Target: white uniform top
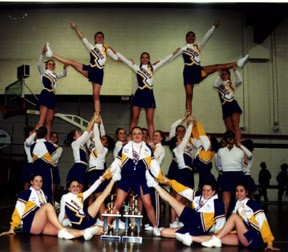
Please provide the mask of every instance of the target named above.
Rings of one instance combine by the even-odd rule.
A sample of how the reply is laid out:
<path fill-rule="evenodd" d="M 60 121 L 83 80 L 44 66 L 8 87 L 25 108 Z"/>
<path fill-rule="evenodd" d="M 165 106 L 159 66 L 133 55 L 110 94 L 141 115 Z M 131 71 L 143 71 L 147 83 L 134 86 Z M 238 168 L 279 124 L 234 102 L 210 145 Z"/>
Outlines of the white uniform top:
<path fill-rule="evenodd" d="M 165 156 L 165 150 L 161 143 L 159 143 L 155 145 L 154 155 L 155 159 L 160 167 L 161 167 L 162 162 Z"/>
<path fill-rule="evenodd" d="M 90 61 L 90 66 L 93 67 L 97 66 L 97 67 L 101 69 L 104 68 L 105 65 L 107 60 L 106 54 L 115 60 L 119 59 L 118 58 L 114 52 L 108 47 L 106 47 L 102 44 L 97 44 L 93 45 L 88 41 L 86 37 L 85 36 L 82 40 L 83 43 L 89 52 L 94 56 L 95 60 L 94 64 L 93 65 Z"/>
<path fill-rule="evenodd" d="M 153 64 L 153 72 L 149 69 L 151 68 L 147 66 L 149 65 L 145 65 L 143 64 L 140 69 L 140 67 L 129 60 L 124 56 L 118 52 L 117 51 L 117 56 L 125 63 L 137 73 L 137 74 L 142 76 L 144 81 L 143 82 L 142 84 L 145 86 L 141 87 L 137 87 L 141 89 L 147 88 L 152 89 L 153 87 L 153 78 L 154 74 L 158 69 L 160 67 L 165 63 L 170 60 L 173 56 L 173 54 L 168 55 L 167 57 Z"/>
<path fill-rule="evenodd" d="M 200 52 L 204 47 L 210 38 L 213 34 L 216 28 L 214 25 L 213 25 L 204 36 L 199 44 L 188 44 L 183 47 L 176 53 L 172 59 L 176 58 L 177 57 L 181 54 L 186 54 L 189 58 L 190 56 L 191 63 L 184 63 L 187 65 L 194 65 L 192 64 L 200 65 L 201 60 L 200 56 Z"/>
<path fill-rule="evenodd" d="M 33 159 L 31 153 L 31 147 L 35 142 L 36 132 L 34 132 L 27 138 L 26 139 L 24 143 L 24 150 L 27 158 L 27 162 L 29 163 L 33 163 Z"/>
<path fill-rule="evenodd" d="M 120 141 L 117 141 L 114 147 L 113 151 L 113 155 L 114 159 L 116 158 L 119 152 L 123 146 L 124 143 Z"/>
<path fill-rule="evenodd" d="M 106 160 L 106 156 L 108 152 L 108 149 L 102 145 L 100 137 L 100 134 L 98 124 L 94 123 L 93 130 L 93 138 L 95 146 L 91 151 L 90 153 L 89 162 L 89 170 L 95 170 L 93 169 L 102 170 L 106 167 L 104 165 Z"/>
<path fill-rule="evenodd" d="M 252 153 L 246 148 L 242 145 L 241 144 L 241 148 L 236 147 L 235 144 L 231 150 L 228 149 L 228 147 L 220 148 L 218 151 L 216 159 L 216 165 L 220 171 L 226 172 L 237 171 L 243 171 L 244 161 L 244 151 L 248 158 L 252 158 Z"/>
<path fill-rule="evenodd" d="M 88 131 L 84 131 L 80 137 L 76 140 L 72 142 L 71 146 L 73 151 L 74 162 L 77 163 L 82 163 L 83 160 L 81 160 L 80 153 L 80 149 L 83 149 L 85 153 L 86 151 L 84 145 L 88 139 L 89 139 L 90 135 Z"/>

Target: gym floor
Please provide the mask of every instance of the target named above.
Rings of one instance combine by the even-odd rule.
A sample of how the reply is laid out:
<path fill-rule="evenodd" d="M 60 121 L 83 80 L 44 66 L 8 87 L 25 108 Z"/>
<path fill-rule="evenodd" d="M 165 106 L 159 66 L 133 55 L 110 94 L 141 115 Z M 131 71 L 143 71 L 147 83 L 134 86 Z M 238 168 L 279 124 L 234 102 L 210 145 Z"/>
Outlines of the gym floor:
<path fill-rule="evenodd" d="M 190 247 L 186 247 L 181 243 L 174 239 L 170 239 L 158 237 L 153 237 L 152 231 L 142 231 L 141 234 L 143 238 L 142 244 L 124 242 L 101 240 L 99 236 L 94 236 L 90 241 L 86 241 L 82 238 L 71 240 L 63 240 L 56 237 L 44 235 L 25 235 L 19 230 L 16 235 L 4 236 L 0 236 L 0 251 L 11 251 L 15 252 L 19 251 L 24 252 L 28 251 L 37 252 L 41 251 L 45 252 L 64 251 L 101 251 L 105 252 L 128 251 L 154 252 L 159 251 L 163 251 L 167 252 L 171 251 L 188 252 L 192 251 L 196 252 L 207 252 L 211 251 L 216 252 L 234 252 L 238 251 L 243 252 L 256 251 L 244 248 L 240 248 L 232 246 L 224 246 L 221 248 L 205 248 L 198 244 L 194 244 Z M 267 204 L 263 205 L 269 221 L 272 232 L 275 238 L 274 246 L 280 248 L 280 251 L 288 251 L 288 206 L 287 202 L 283 202 L 282 206 L 278 206 L 277 202 L 270 202 Z M 13 212 L 16 200 L 9 196 L 9 192 L 2 191 L 0 198 L 0 232 L 6 231 L 8 230 L 12 212 Z M 169 222 L 169 214 L 162 217 L 162 226 L 167 227 Z M 264 251 L 264 245 L 262 249 L 258 251 Z M 166 205 L 166 212 L 169 210 Z"/>

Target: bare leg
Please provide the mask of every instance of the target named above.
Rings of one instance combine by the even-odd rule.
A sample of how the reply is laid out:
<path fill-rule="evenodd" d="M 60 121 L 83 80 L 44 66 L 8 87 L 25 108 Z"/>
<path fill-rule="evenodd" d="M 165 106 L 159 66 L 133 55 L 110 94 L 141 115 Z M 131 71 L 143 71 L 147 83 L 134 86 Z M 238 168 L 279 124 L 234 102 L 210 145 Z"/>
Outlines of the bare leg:
<path fill-rule="evenodd" d="M 226 130 L 229 130 L 234 131 L 233 127 L 232 118 L 230 117 L 228 117 L 224 119 L 224 123 L 225 123 Z"/>
<path fill-rule="evenodd" d="M 51 130 L 54 119 L 55 111 L 56 110 L 48 109 L 46 117 L 45 125 L 47 129 L 47 138 L 46 138 L 49 142 L 50 138 Z"/>
<path fill-rule="evenodd" d="M 139 116 L 140 114 L 141 108 L 136 106 L 133 106 L 132 109 L 132 117 L 130 125 L 130 130 L 136 126 L 137 126 L 139 120 Z"/>
<path fill-rule="evenodd" d="M 174 211 L 173 207 L 170 206 L 170 223 L 174 223 L 176 220 L 177 215 L 176 214 L 175 209 Z M 176 198 L 177 192 L 175 192 L 171 187 L 171 196 L 174 198 Z"/>
<path fill-rule="evenodd" d="M 114 185 L 115 182 L 112 178 L 110 182 L 105 189 L 96 199 L 88 208 L 88 213 L 94 218 L 95 218 L 100 209 L 103 205 L 104 201 L 106 198 L 110 193 Z M 124 199 L 123 202 L 125 199 L 124 197 Z"/>
<path fill-rule="evenodd" d="M 241 137 L 240 120 L 240 114 L 238 113 L 234 113 L 231 118 L 232 120 L 233 130 L 234 128 L 236 139 L 236 146 L 240 146 L 241 145 L 240 140 L 241 142 Z"/>
<path fill-rule="evenodd" d="M 75 70 L 82 74 L 83 76 L 88 77 L 88 72 L 87 70 L 83 70 L 83 64 L 79 62 L 65 58 L 61 56 L 57 55 L 53 53 L 53 56 L 52 57 L 56 60 L 64 64 L 72 66 Z"/>
<path fill-rule="evenodd" d="M 193 94 L 194 84 L 187 84 L 185 85 L 186 99 L 186 113 L 189 115 L 193 114 L 192 113 L 192 104 Z"/>
<path fill-rule="evenodd" d="M 237 65 L 237 62 L 236 61 L 234 62 L 222 64 L 216 64 L 207 66 L 203 66 L 203 70 L 205 71 L 207 75 L 209 75 L 219 70 L 226 70 L 231 68 L 235 65 Z"/>
<path fill-rule="evenodd" d="M 113 212 L 115 213 L 120 210 L 120 209 L 128 194 L 124 191 L 122 189 L 118 188 L 117 191 L 117 196 L 115 201 L 114 208 Z M 111 223 L 112 219 L 113 219 L 112 217 L 108 217 L 107 220 L 107 224 Z"/>
<path fill-rule="evenodd" d="M 147 213 L 147 215 L 153 227 L 157 227 L 156 220 L 155 210 L 154 209 L 151 203 L 151 201 L 150 194 L 147 194 L 143 195 L 142 188 L 141 189 L 141 194 L 140 196 Z"/>
<path fill-rule="evenodd" d="M 180 227 L 178 228 L 165 228 L 162 230 L 161 231 L 161 236 L 164 237 L 171 238 L 175 238 L 175 234 L 180 228 Z"/>
<path fill-rule="evenodd" d="M 222 201 L 224 205 L 225 212 L 226 216 L 229 208 L 231 197 L 231 192 L 227 191 L 223 191 L 222 194 Z"/>
<path fill-rule="evenodd" d="M 223 244 L 232 245 L 238 245 L 238 239 L 245 246 L 247 246 L 251 243 L 249 243 L 244 235 L 248 230 L 245 225 L 242 218 L 234 212 L 228 219 L 226 222 L 225 226 L 223 228 L 217 236 L 221 241 Z M 236 229 L 237 235 L 235 234 L 229 234 L 235 227 Z"/>
<path fill-rule="evenodd" d="M 154 115 L 155 109 L 153 108 L 150 108 L 146 109 L 146 119 L 148 130 L 150 142 L 151 140 L 152 142 L 154 130 Z"/>
<path fill-rule="evenodd" d="M 94 102 L 94 109 L 96 113 L 97 116 L 99 117 L 101 109 L 100 102 L 100 95 L 101 85 L 96 83 L 92 83 L 93 98 Z M 100 118 L 98 121 L 94 120 L 98 123 L 101 123 Z"/>
<path fill-rule="evenodd" d="M 40 117 L 38 121 L 36 126 L 35 127 L 36 131 L 40 126 L 41 128 L 44 124 L 45 123 L 48 112 L 48 108 L 44 106 L 40 105 L 39 112 Z"/>

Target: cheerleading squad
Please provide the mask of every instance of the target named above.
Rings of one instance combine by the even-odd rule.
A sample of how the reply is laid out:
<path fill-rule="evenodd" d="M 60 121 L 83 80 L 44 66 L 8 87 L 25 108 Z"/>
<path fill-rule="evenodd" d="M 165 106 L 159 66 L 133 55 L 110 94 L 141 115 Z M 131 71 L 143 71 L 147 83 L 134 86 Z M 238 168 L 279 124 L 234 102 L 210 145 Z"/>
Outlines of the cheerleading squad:
<path fill-rule="evenodd" d="M 234 62 L 205 66 L 201 66 L 200 53 L 219 25 L 217 20 L 197 45 L 195 32 L 189 31 L 186 36 L 186 45 L 176 49 L 169 55 L 152 64 L 149 52 L 142 52 L 139 66 L 112 48 L 104 45 L 104 34 L 98 31 L 94 37 L 94 44 L 90 43 L 74 22 L 69 23 L 89 52 L 91 62 L 87 65 L 56 54 L 46 42 L 39 59 L 38 66 L 43 86 L 39 101 L 39 120 L 35 128 L 28 129 L 24 147 L 28 162 L 23 169 L 24 192 L 19 194 L 9 230 L 4 234 L 15 234 L 14 229 L 22 224 L 24 233 L 56 235 L 60 238 L 71 239 L 83 236 L 85 240 L 91 239 L 93 235 L 103 234 L 103 219 L 101 214 L 105 211 L 104 199 L 111 193 L 116 193 L 113 212 L 118 212 L 130 193 L 138 196 L 138 207 L 141 212 L 144 206 L 149 222 L 145 226 L 145 230 L 151 230 L 155 236 L 175 238 L 188 246 L 195 242 L 207 247 L 220 247 L 224 244 L 242 246 L 250 248 L 259 248 L 266 242 L 266 249 L 279 250 L 273 246 L 274 239 L 263 209 L 248 195 L 255 190 L 255 184 L 250 174 L 253 158 L 251 141 L 241 141 L 240 118 L 242 111 L 237 102 L 234 95 L 236 87 L 242 83 L 242 78 L 238 70 L 244 66 L 248 59 L 248 54 Z M 74 163 L 67 175 L 67 193 L 62 196 L 60 204 L 60 212 L 58 218 L 53 207 L 55 203 L 55 189 L 60 182 L 59 171 L 57 165 L 62 154 L 62 149 L 58 144 L 58 134 L 51 131 L 56 107 L 56 89 L 57 79 L 66 76 L 69 65 L 88 79 L 92 84 L 94 103 L 94 114 L 83 132 L 76 129 L 68 133 L 65 142 L 72 147 Z M 173 156 L 167 175 L 162 172 L 161 167 L 165 152 L 163 145 L 165 137 L 162 131 L 154 129 L 154 115 L 156 104 L 153 92 L 153 77 L 158 68 L 171 61 L 182 54 L 184 61 L 183 77 L 186 95 L 185 112 L 183 117 L 172 124 L 169 135 L 169 146 Z M 115 60 L 127 64 L 136 74 L 138 87 L 132 101 L 132 114 L 129 137 L 123 127 L 116 130 L 116 141 L 105 133 L 104 123 L 101 117 L 100 92 L 102 86 L 107 55 Z M 206 134 L 203 125 L 192 116 L 192 102 L 194 85 L 199 83 L 211 74 L 216 72 L 220 73 L 213 85 L 218 91 L 223 113 L 222 116 L 227 130 L 219 145 L 215 136 Z M 169 228 L 159 228 L 160 210 L 159 197 L 171 206 L 171 222 Z M 147 129 L 137 127 L 142 107 L 146 111 Z M 64 64 L 63 73 L 55 74 L 55 60 Z M 106 158 L 109 151 L 113 151 L 114 161 L 107 167 Z M 213 159 L 219 172 L 217 180 L 211 172 Z M 237 81 L 232 82 L 229 69 L 233 69 Z M 199 185 L 194 184 L 194 173 L 199 173 Z M 169 194 L 161 185 L 170 187 Z M 107 220 L 108 224 L 115 222 L 112 217 Z M 44 55 L 48 58 L 43 67 Z M 187 120 L 187 128 L 182 124 Z M 83 204 L 86 199 L 89 204 Z M 121 221 L 119 228 L 123 228 Z"/>

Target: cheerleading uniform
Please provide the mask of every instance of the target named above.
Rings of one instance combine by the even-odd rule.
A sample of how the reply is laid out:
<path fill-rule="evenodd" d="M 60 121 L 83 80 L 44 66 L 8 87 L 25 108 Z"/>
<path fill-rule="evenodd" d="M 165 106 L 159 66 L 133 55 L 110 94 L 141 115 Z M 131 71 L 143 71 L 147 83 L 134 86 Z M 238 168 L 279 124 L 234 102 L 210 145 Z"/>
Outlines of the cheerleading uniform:
<path fill-rule="evenodd" d="M 70 192 L 67 192 L 69 193 L 63 195 L 60 202 L 60 212 L 58 216 L 59 222 L 63 224 L 64 222 L 65 224 L 65 219 L 68 218 L 74 229 L 82 230 L 87 228 L 95 224 L 96 222 L 95 218 L 90 215 L 86 209 L 84 209 L 84 202 L 101 184 L 102 178 L 98 178 L 89 189 L 82 193 L 74 194 Z"/>
<path fill-rule="evenodd" d="M 226 221 L 224 209 L 224 206 L 221 200 L 219 199 L 217 194 L 208 199 L 204 199 L 201 191 L 196 191 L 190 188 L 183 185 L 175 180 L 170 180 L 169 184 L 173 189 L 175 191 L 187 199 L 192 202 L 191 208 L 185 206 L 182 212 L 179 217 L 179 221 L 180 221 L 185 225 L 176 232 L 184 234 L 188 232 L 192 235 L 200 236 L 201 235 L 208 234 L 208 232 L 218 233 L 222 229 Z"/>
<path fill-rule="evenodd" d="M 97 44 L 93 45 L 88 41 L 86 37 L 85 36 L 82 40 L 83 43 L 89 52 L 90 54 L 90 64 L 88 65 L 83 65 L 83 70 L 88 71 L 88 78 L 90 82 L 95 83 L 102 85 L 103 83 L 104 71 L 104 67 L 106 63 L 107 59 L 107 55 L 116 60 L 118 59 L 117 55 L 108 47 L 103 45 L 104 44 Z"/>
<path fill-rule="evenodd" d="M 56 148 L 56 152 L 54 154 L 52 158 L 55 164 L 55 168 L 53 170 L 52 168 L 53 178 L 53 184 L 55 184 L 59 185 L 61 182 L 59 171 L 59 169 L 58 164 L 63 152 L 63 148 L 59 146 L 56 144 L 54 144 L 55 148 Z"/>
<path fill-rule="evenodd" d="M 100 134 L 98 124 L 94 123 L 93 132 L 93 138 L 95 146 L 91 151 L 90 153 L 88 171 L 87 169 L 88 184 L 92 184 L 104 173 L 107 168 L 106 163 L 106 158 L 108 151 L 108 149 L 102 145 L 100 137 Z M 100 185 L 96 190 L 95 193 L 101 192 L 105 191 L 104 190 L 110 181 L 107 180 Z"/>
<path fill-rule="evenodd" d="M 40 208 L 43 204 L 47 203 L 47 201 L 46 197 L 44 193 L 40 188 L 40 190 L 36 190 L 32 187 L 28 188 L 30 189 L 24 191 L 19 194 L 14 211 L 12 215 L 12 219 L 10 223 L 10 229 L 14 229 L 19 226 L 23 223 L 23 232 L 27 234 L 30 234 L 30 232 L 33 220 L 36 213 Z"/>
<path fill-rule="evenodd" d="M 153 90 L 153 78 L 155 73 L 158 69 L 158 68 L 164 64 L 173 57 L 173 54 L 168 55 L 167 57 L 161 60 L 156 63 L 151 67 L 147 65 L 141 65 L 140 67 L 130 61 L 118 52 L 117 55 L 120 59 L 136 72 L 136 75 L 138 83 L 138 87 L 134 95 L 132 102 L 132 106 L 135 106 L 143 108 L 156 108 L 156 104 L 154 95 Z"/>
<path fill-rule="evenodd" d="M 56 152 L 56 148 L 54 146 L 51 142 L 45 141 L 47 140 L 43 138 L 41 139 L 37 139 L 35 143 L 31 146 L 31 153 L 33 160 L 35 172 L 36 173 L 42 176 L 43 182 L 42 189 L 47 197 L 47 201 L 52 204 L 52 189 L 53 179 L 52 170 L 55 169 L 55 164 L 52 157 L 55 153 Z"/>
<path fill-rule="evenodd" d="M 223 119 L 224 119 L 231 116 L 235 113 L 243 114 L 242 113 L 242 111 L 238 103 L 235 99 L 235 90 L 242 82 L 242 78 L 238 70 L 235 72 L 237 80 L 234 83 L 230 80 L 224 81 L 218 76 L 213 85 L 214 87 L 218 89 L 219 98 L 222 105 L 222 113 Z"/>
<path fill-rule="evenodd" d="M 56 108 L 56 99 L 55 95 L 56 93 L 57 79 L 59 79 L 66 76 L 67 74 L 67 70 L 63 68 L 63 73 L 59 74 L 56 74 L 49 70 L 44 68 L 43 63 L 43 55 L 40 55 L 38 62 L 38 69 L 41 76 L 41 80 L 43 87 L 43 88 L 40 94 L 39 101 L 39 105 L 45 106 L 49 109 L 55 110 Z"/>
<path fill-rule="evenodd" d="M 81 184 L 85 184 L 87 183 L 86 179 L 87 161 L 87 150 L 85 146 L 84 145 L 90 137 L 90 135 L 88 131 L 84 131 L 80 137 L 76 140 L 72 142 L 71 146 L 73 151 L 74 163 L 74 164 L 70 170 L 69 170 L 66 181 L 70 182 L 74 180 L 78 181 Z"/>
<path fill-rule="evenodd" d="M 192 84 L 192 85 L 200 83 L 203 79 L 207 77 L 207 74 L 201 66 L 200 63 L 201 62 L 200 53 L 210 38 L 213 34 L 216 28 L 214 24 L 208 31 L 205 35 L 202 40 L 199 44 L 188 44 L 180 49 L 174 56 L 173 58 L 175 58 L 181 54 L 182 54 L 184 62 L 184 69 L 183 73 L 184 81 L 184 85 Z"/>
<path fill-rule="evenodd" d="M 269 245 L 273 245 L 274 237 L 271 231 L 264 211 L 257 202 L 248 198 L 243 199 L 245 200 L 238 200 L 235 205 L 233 212 L 238 214 L 242 218 L 244 223 L 248 230 L 244 235 L 248 242 L 252 242 L 246 247 L 253 249 L 258 249 L 262 246 L 263 242 Z M 239 242 L 239 246 L 244 247 L 240 241 Z"/>
<path fill-rule="evenodd" d="M 25 164 L 23 168 L 22 175 L 22 181 L 28 183 L 30 183 L 31 175 L 32 174 L 34 173 L 34 169 L 33 160 L 31 153 L 31 147 L 35 141 L 36 133 L 37 132 L 34 132 L 25 140 L 24 145 L 24 150 L 27 158 L 27 162 Z"/>

